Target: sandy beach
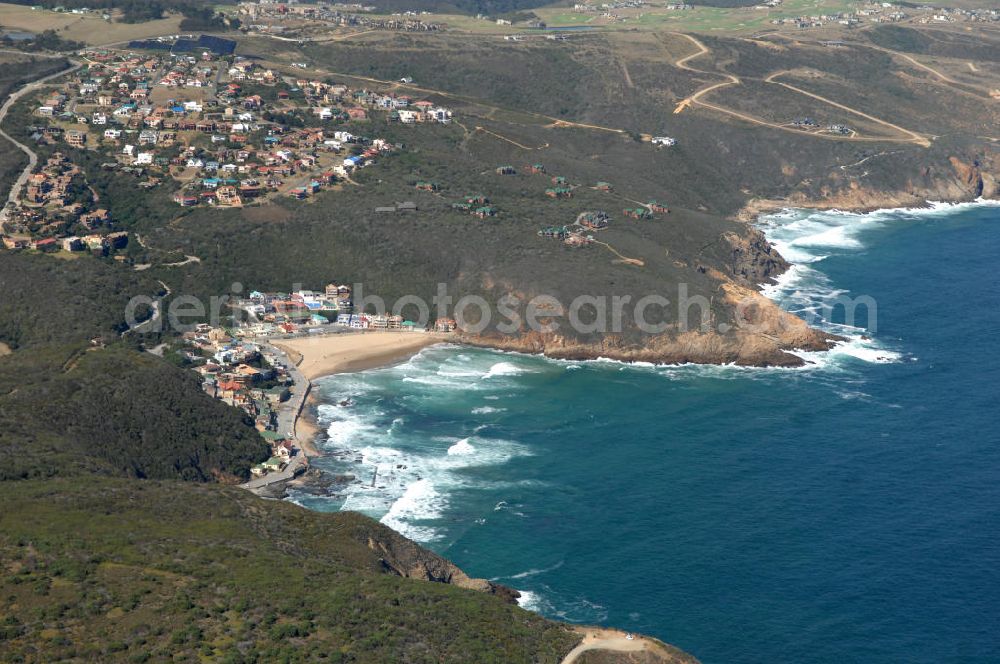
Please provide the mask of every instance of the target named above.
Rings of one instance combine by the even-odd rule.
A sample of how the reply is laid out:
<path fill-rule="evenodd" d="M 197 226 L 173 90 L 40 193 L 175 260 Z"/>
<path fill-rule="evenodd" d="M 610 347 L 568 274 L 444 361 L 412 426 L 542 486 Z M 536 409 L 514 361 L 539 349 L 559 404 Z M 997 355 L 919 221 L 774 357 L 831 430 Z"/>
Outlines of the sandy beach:
<path fill-rule="evenodd" d="M 429 333 L 380 331 L 336 334 L 275 341 L 270 343 L 286 354 L 288 360 L 295 365 L 292 370 L 296 385 L 292 392 L 306 390 L 300 402 L 284 405 L 286 415 L 293 419 L 283 430 L 291 431 L 306 460 L 322 454 L 313 441 L 321 429 L 315 417 L 317 402 L 311 388 L 311 382 L 321 376 L 370 369 L 407 359 L 425 347 L 448 341 L 447 335 Z M 288 477 L 252 488 L 266 490 L 268 486 L 293 479 L 299 473 L 289 472 Z"/>
<path fill-rule="evenodd" d="M 284 350 L 297 365 L 302 374 L 310 381 L 325 375 L 366 370 L 406 359 L 424 348 L 449 340 L 447 335 L 429 333 L 384 331 L 375 332 L 347 333 L 274 341 L 274 345 Z"/>

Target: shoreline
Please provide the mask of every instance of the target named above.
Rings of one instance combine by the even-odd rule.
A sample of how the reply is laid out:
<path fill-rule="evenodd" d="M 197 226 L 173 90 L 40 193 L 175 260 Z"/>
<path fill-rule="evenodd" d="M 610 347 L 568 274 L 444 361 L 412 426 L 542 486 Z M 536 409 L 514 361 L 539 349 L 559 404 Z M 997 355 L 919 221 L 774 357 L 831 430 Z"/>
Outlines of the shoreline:
<path fill-rule="evenodd" d="M 308 466 L 308 459 L 324 455 L 315 445 L 315 438 L 320 432 L 316 411 L 319 401 L 312 391 L 313 381 L 325 376 L 371 370 L 404 361 L 430 346 L 451 342 L 507 353 L 529 356 L 541 356 L 549 360 L 615 362 L 629 365 L 670 367 L 703 366 L 799 370 L 811 368 L 815 365 L 801 355 L 809 351 L 828 352 L 850 344 L 851 338 L 836 337 L 834 332 L 809 327 L 817 333 L 826 337 L 822 348 L 810 348 L 808 344 L 779 352 L 790 360 L 784 362 L 694 361 L 690 358 L 672 362 L 644 356 L 622 357 L 615 353 L 592 353 L 590 348 L 556 349 L 513 343 L 499 343 L 494 339 L 468 338 L 462 336 L 425 332 L 381 331 L 347 332 L 315 336 L 262 341 L 284 354 L 305 387 L 304 396 L 293 417 L 292 432 Z M 789 210 L 867 215 L 881 213 L 932 213 L 971 207 L 1000 207 L 1000 199 L 981 197 L 973 200 L 947 202 L 926 200 L 919 206 L 882 207 L 867 210 L 786 205 L 757 210 L 748 226 L 760 229 L 762 218 Z M 761 284 L 754 293 L 780 309 L 780 305 L 766 294 L 766 284 Z M 772 285 L 776 285 L 788 269 L 772 277 Z M 795 264 L 789 262 L 789 271 Z"/>
<path fill-rule="evenodd" d="M 946 199 L 919 198 L 908 204 L 903 204 L 887 194 L 884 205 L 880 205 L 870 202 L 852 203 L 848 201 L 799 200 L 777 199 L 751 199 L 733 215 L 734 219 L 745 223 L 752 227 L 757 228 L 761 217 L 769 216 L 790 210 L 807 210 L 813 212 L 837 213 L 867 215 L 882 212 L 911 212 L 915 213 L 967 206 L 993 206 L 1000 205 L 1000 197 L 980 196 L 976 198 Z"/>
<path fill-rule="evenodd" d="M 309 382 L 326 376 L 343 373 L 349 373 L 382 367 L 410 358 L 424 348 L 450 340 L 448 335 L 433 333 L 385 331 L 347 332 L 327 335 L 270 341 L 269 343 L 285 352 Z"/>
<path fill-rule="evenodd" d="M 346 332 L 328 335 L 271 341 L 267 342 L 284 353 L 300 375 L 300 379 L 305 386 L 305 397 L 294 418 L 293 429 L 296 441 L 307 459 L 323 455 L 315 444 L 315 438 L 320 432 L 316 409 L 319 403 L 312 389 L 314 381 L 325 376 L 368 370 L 390 365 L 410 358 L 425 348 L 448 341 L 448 336 L 443 334 L 387 331 L 373 332 Z"/>

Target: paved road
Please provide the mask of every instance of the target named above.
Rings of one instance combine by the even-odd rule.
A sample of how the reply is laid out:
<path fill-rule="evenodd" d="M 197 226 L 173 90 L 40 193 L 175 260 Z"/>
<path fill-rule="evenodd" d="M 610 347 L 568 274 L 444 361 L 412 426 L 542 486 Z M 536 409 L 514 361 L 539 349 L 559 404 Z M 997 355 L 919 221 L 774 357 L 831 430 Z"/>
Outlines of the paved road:
<path fill-rule="evenodd" d="M 0 212 L 0 233 L 4 230 L 9 211 L 8 205 L 17 203 L 20 197 L 20 193 L 37 164 L 37 154 L 27 146 L 17 141 L 0 128 L 0 135 L 10 141 L 29 157 L 29 162 L 10 190 L 7 199 L 7 203 Z M 72 66 L 26 85 L 10 95 L 0 108 L 0 126 L 2 124 L 11 107 L 23 96 L 38 89 L 51 80 L 76 70 L 82 66 L 81 62 L 72 61 Z"/>
<path fill-rule="evenodd" d="M 242 486 L 251 490 L 261 488 L 291 479 L 308 467 L 308 458 L 305 453 L 303 443 L 296 428 L 297 422 L 311 388 L 311 384 L 284 351 L 266 342 L 260 342 L 262 349 L 274 354 L 287 369 L 294 382 L 291 398 L 279 407 L 278 416 L 278 433 L 294 441 L 298 451 L 284 470 L 251 480 Z"/>

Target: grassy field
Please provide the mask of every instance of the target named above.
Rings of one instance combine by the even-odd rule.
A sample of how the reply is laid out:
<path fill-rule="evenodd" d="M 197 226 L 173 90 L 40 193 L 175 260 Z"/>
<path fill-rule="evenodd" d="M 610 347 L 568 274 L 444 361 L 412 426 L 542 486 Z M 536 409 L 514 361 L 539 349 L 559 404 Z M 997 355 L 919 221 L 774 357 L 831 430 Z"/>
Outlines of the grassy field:
<path fill-rule="evenodd" d="M 769 21 L 773 19 L 844 11 L 861 4 L 851 0 L 788 0 L 777 8 L 763 10 L 751 8 L 726 8 L 697 6 L 690 10 L 678 11 L 667 10 L 664 5 L 648 5 L 640 9 L 623 9 L 615 11 L 623 20 L 611 21 L 595 13 L 574 12 L 565 6 L 551 6 L 531 10 L 550 27 L 590 27 L 601 30 L 621 31 L 634 30 L 670 30 L 700 32 L 748 32 L 771 27 Z M 516 26 L 497 26 L 495 22 L 462 15 L 436 14 L 430 20 L 446 24 L 449 29 L 486 34 L 508 34 L 532 31 L 520 29 Z"/>
<path fill-rule="evenodd" d="M 55 30 L 62 38 L 85 43 L 89 45 L 99 45 L 176 33 L 179 31 L 180 15 L 173 15 L 163 19 L 141 23 L 131 24 L 104 21 L 99 15 L 78 15 L 41 9 L 35 10 L 28 6 L 0 3 L 0 26 L 37 33 L 47 29 Z"/>

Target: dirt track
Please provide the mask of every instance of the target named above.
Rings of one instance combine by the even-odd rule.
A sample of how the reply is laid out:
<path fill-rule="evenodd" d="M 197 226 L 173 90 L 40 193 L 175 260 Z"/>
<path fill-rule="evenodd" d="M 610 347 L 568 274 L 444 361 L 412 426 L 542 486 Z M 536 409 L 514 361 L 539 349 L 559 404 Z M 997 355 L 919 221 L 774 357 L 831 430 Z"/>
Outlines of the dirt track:
<path fill-rule="evenodd" d="M 699 50 L 675 61 L 675 66 L 691 72 L 708 75 L 724 76 L 727 80 L 704 87 L 680 102 L 673 113 L 679 113 L 689 106 L 697 105 L 730 115 L 755 124 L 801 135 L 807 135 L 829 140 L 912 143 L 926 147 L 930 145 L 929 139 L 925 136 L 847 106 L 774 79 L 790 72 L 784 71 L 775 72 L 765 78 L 764 82 L 779 85 L 796 92 L 890 128 L 903 134 L 905 138 L 859 136 L 855 135 L 848 136 L 816 133 L 808 133 L 701 100 L 703 96 L 724 87 L 741 84 L 741 79 L 732 74 L 697 69 L 687 64 L 690 60 L 712 53 L 697 38 L 685 33 L 672 33 L 687 38 Z"/>

